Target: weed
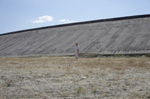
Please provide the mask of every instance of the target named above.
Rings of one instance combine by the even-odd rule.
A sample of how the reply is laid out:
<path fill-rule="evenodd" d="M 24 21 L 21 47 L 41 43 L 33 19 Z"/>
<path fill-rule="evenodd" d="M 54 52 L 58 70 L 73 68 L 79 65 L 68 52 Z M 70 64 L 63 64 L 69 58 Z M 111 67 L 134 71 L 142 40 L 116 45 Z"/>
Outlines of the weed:
<path fill-rule="evenodd" d="M 82 88 L 81 86 L 77 88 L 77 94 L 81 94 L 83 90 L 83 86 Z"/>
<path fill-rule="evenodd" d="M 93 87 L 92 90 L 93 94 L 96 94 L 97 90 L 97 87 Z"/>
<path fill-rule="evenodd" d="M 60 97 L 67 97 L 67 93 L 66 92 L 62 92 L 61 94 L 60 92 Z"/>

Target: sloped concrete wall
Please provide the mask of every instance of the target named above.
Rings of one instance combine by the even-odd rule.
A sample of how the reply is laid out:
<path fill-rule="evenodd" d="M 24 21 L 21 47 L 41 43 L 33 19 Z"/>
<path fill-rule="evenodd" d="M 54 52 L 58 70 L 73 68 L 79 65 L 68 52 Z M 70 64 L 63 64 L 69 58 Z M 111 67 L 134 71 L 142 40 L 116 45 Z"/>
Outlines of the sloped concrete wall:
<path fill-rule="evenodd" d="M 117 19 L 94 21 L 80 23 L 68 25 L 64 25 L 48 27 L 36 29 L 27 30 L 10 33 L 4 35 L 0 35 L 0 56 L 13 56 L 36 55 L 65 54 L 72 54 L 74 51 L 74 46 L 76 42 L 78 42 L 80 46 L 80 52 L 86 52 L 117 53 L 149 53 L 150 51 L 150 14 L 145 17 L 125 18 Z"/>

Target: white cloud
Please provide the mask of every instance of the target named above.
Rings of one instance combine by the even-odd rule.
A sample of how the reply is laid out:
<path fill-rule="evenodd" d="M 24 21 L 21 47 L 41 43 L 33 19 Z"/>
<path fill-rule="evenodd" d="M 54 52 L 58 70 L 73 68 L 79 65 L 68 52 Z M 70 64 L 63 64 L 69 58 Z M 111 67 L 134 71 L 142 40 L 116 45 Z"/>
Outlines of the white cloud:
<path fill-rule="evenodd" d="M 63 19 L 58 21 L 64 23 L 69 23 L 74 22 L 67 19 Z"/>
<path fill-rule="evenodd" d="M 49 22 L 53 21 L 53 17 L 52 16 L 48 16 L 47 15 L 39 17 L 37 20 L 32 21 L 32 23 L 42 23 Z"/>

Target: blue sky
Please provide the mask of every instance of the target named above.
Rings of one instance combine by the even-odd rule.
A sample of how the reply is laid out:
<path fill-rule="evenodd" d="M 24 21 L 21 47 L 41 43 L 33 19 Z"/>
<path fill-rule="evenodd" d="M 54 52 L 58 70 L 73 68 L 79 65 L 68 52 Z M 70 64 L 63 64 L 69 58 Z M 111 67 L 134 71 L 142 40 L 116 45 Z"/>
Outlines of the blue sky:
<path fill-rule="evenodd" d="M 36 28 L 40 27 L 56 25 L 60 24 L 64 24 L 72 22 L 77 22 L 93 20 L 111 18 L 127 16 L 138 15 L 146 14 L 150 14 L 150 0 L 0 0 L 0 34 L 10 32 L 27 29 Z"/>

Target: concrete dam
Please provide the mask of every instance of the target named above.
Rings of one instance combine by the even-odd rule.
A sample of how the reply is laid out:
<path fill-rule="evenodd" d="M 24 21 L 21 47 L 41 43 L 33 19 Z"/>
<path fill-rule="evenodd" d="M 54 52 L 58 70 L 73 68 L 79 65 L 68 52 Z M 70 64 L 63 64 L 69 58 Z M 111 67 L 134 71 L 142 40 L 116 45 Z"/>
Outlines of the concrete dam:
<path fill-rule="evenodd" d="M 6 56 L 26 56 L 51 55 L 66 55 L 73 54 L 74 52 L 74 47 L 76 42 L 79 43 L 80 47 L 80 52 L 83 53 L 99 53 L 108 54 L 106 53 L 115 54 L 127 54 L 146 53 L 150 53 L 150 14 L 145 14 L 147 15 L 142 15 L 130 16 L 114 18 L 97 20 L 73 23 L 58 25 L 43 27 L 13 32 L 8 33 L 4 34 L 0 34 L 0 55 L 1 57 Z"/>

